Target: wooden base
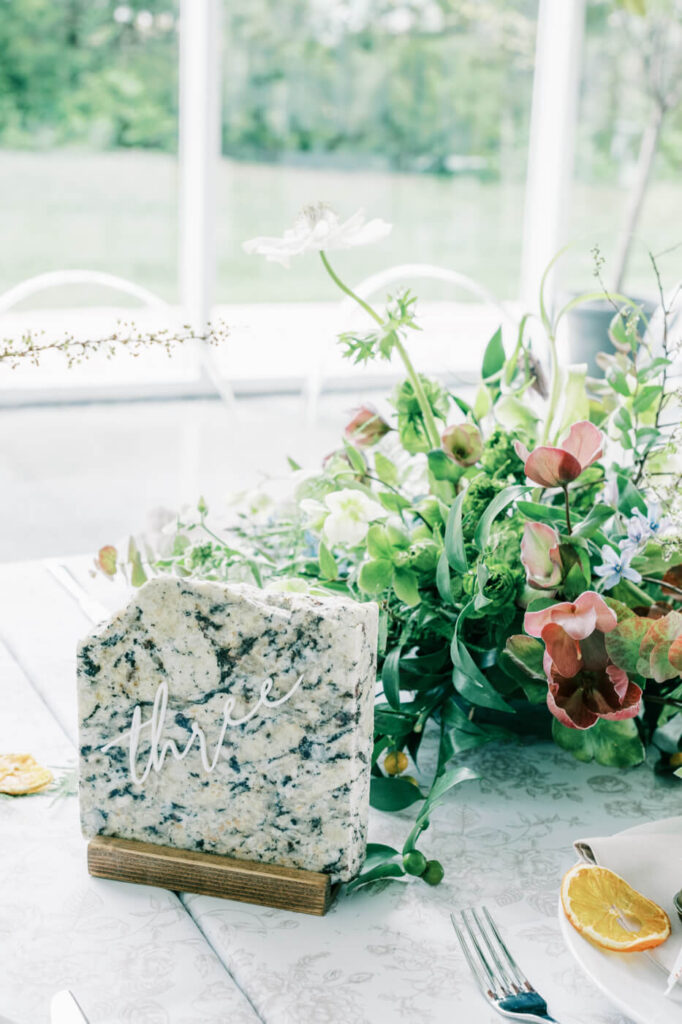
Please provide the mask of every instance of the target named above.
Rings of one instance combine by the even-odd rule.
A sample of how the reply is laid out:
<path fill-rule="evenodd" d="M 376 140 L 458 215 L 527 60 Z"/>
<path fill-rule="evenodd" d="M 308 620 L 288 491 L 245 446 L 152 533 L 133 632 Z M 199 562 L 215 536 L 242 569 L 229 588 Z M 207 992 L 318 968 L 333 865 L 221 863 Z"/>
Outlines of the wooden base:
<path fill-rule="evenodd" d="M 172 848 L 111 837 L 99 836 L 89 841 L 87 858 L 88 870 L 92 876 L 160 887 L 179 892 L 192 892 L 320 916 L 325 914 L 333 898 L 333 892 L 329 877 L 325 874 L 234 859 L 218 855 Z"/>

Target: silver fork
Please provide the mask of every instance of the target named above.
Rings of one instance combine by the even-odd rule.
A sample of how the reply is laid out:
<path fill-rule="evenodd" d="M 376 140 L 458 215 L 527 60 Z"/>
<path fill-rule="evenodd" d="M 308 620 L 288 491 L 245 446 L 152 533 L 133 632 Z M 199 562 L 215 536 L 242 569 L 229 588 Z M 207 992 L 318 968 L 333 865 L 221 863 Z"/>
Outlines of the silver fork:
<path fill-rule="evenodd" d="M 481 915 L 473 908 L 460 911 L 460 923 L 455 914 L 451 913 L 451 920 L 464 956 L 482 993 L 492 1006 L 502 1015 L 518 1021 L 559 1023 L 547 1013 L 547 1003 L 534 988 L 520 969 L 504 942 L 487 908 L 483 906 Z"/>

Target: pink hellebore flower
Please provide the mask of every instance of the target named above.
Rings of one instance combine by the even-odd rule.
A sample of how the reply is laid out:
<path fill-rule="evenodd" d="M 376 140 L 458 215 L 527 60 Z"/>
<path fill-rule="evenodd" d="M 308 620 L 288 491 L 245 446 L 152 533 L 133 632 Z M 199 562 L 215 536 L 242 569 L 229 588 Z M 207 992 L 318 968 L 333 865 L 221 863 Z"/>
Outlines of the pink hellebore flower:
<path fill-rule="evenodd" d="M 589 421 L 581 421 L 572 425 L 566 437 L 559 447 L 539 446 L 531 452 L 519 441 L 514 444 L 517 455 L 523 460 L 526 474 L 531 480 L 543 487 L 565 486 L 579 476 L 584 469 L 600 458 L 603 452 L 604 437 L 601 431 Z"/>
<path fill-rule="evenodd" d="M 390 426 L 372 406 L 363 405 L 355 411 L 355 415 L 346 427 L 344 433 L 347 439 L 356 445 L 363 447 L 372 445 L 377 442 L 391 430 Z"/>
<path fill-rule="evenodd" d="M 524 531 L 521 543 L 521 562 L 525 566 L 528 585 L 536 589 L 554 589 L 560 584 L 562 577 L 562 569 L 559 548 L 559 538 L 555 528 L 539 522 L 527 522 L 524 526 Z"/>
<path fill-rule="evenodd" d="M 617 627 L 617 617 L 596 592 L 586 591 L 574 603 L 562 602 L 539 611 L 526 613 L 523 626 L 531 636 L 541 638 L 545 644 L 544 666 L 549 686 L 547 701 L 550 712 L 564 725 L 570 728 L 588 729 L 600 719 L 617 720 L 635 717 L 639 713 L 642 696 L 641 688 L 629 680 L 626 673 L 611 662 L 606 651 L 604 635 Z"/>

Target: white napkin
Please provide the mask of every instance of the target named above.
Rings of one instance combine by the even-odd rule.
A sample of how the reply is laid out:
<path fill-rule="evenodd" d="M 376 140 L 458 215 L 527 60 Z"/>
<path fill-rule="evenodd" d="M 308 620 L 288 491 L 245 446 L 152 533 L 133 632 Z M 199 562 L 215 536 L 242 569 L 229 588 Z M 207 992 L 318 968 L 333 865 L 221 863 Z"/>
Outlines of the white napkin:
<path fill-rule="evenodd" d="M 632 886 L 664 909 L 670 918 L 672 931 L 669 939 L 648 954 L 669 973 L 682 968 L 682 925 L 673 902 L 675 894 L 682 889 L 682 815 L 641 825 L 612 836 L 579 840 L 574 843 L 575 849 L 582 859 L 608 868 L 622 877 Z"/>

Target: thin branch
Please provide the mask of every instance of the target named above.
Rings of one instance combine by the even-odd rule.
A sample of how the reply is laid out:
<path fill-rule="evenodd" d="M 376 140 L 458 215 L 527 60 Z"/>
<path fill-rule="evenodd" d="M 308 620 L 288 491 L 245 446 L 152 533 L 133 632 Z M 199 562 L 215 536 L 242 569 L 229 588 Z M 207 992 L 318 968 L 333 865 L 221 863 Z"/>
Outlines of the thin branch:
<path fill-rule="evenodd" d="M 5 338 L 0 341 L 0 364 L 7 363 L 13 370 L 23 364 L 39 366 L 43 356 L 49 353 L 58 353 L 64 356 L 69 368 L 86 360 L 97 351 L 104 352 L 109 359 L 122 349 L 127 349 L 131 355 L 136 356 L 146 347 L 162 347 L 170 357 L 174 346 L 193 341 L 217 344 L 229 336 L 228 326 L 221 322 L 208 326 L 204 332 L 198 332 L 187 324 L 174 331 L 169 328 L 145 331 L 139 330 L 133 322 L 118 322 L 116 330 L 105 337 L 80 339 L 69 333 L 58 339 L 40 341 L 45 335 L 44 331 L 36 333 L 28 331 L 19 339 Z"/>

